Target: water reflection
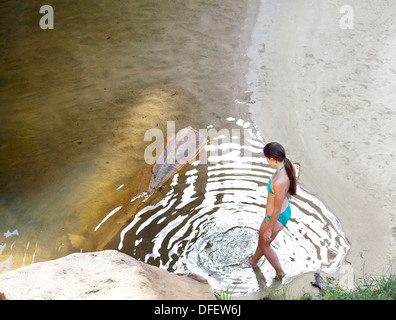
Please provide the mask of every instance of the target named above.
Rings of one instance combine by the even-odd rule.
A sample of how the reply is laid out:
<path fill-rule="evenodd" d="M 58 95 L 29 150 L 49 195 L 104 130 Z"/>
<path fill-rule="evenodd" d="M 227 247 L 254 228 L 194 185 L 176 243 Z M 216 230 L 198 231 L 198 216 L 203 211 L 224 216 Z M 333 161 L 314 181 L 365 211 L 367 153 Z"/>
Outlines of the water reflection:
<path fill-rule="evenodd" d="M 219 131 L 217 138 L 226 142 L 206 146 L 207 166 L 197 161 L 183 174 L 176 174 L 163 197 L 160 197 L 138 212 L 133 219 L 122 228 L 118 242 L 118 249 L 143 261 L 176 272 L 195 272 L 206 277 L 214 289 L 221 289 L 231 283 L 238 285 L 234 294 L 245 295 L 259 290 L 263 285 L 258 282 L 257 274 L 249 267 L 247 260 L 254 252 L 256 246 L 258 229 L 264 216 L 267 193 L 265 186 L 274 171 L 266 162 L 262 154 L 263 140 L 253 126 L 245 121 L 237 119 L 234 126 L 245 129 L 243 140 L 249 144 L 241 144 L 240 137 L 233 136 L 229 140 Z M 335 216 L 327 210 L 321 201 L 298 187 L 297 195 L 291 201 L 292 217 L 287 226 L 278 236 L 273 245 L 287 274 L 284 283 L 305 272 L 321 270 L 330 273 L 336 271 L 349 249 L 349 245 Z M 275 274 L 268 261 L 261 261 L 261 276 L 270 285 Z M 212 151 L 218 151 L 214 156 Z M 234 121 L 234 117 L 227 120 Z"/>

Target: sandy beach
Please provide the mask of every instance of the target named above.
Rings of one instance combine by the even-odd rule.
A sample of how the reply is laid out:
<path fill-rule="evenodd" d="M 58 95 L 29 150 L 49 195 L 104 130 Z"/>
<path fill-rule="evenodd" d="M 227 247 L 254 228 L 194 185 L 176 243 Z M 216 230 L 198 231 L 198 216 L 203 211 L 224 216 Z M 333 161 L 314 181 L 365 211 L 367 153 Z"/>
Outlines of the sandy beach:
<path fill-rule="evenodd" d="M 301 164 L 300 185 L 306 190 L 316 195 L 339 218 L 351 246 L 346 263 L 351 264 L 355 275 L 360 276 L 364 270 L 369 273 L 378 274 L 388 271 L 395 259 L 396 213 L 395 145 L 396 57 L 396 25 L 394 20 L 396 5 L 395 1 L 351 1 L 347 3 L 353 8 L 354 20 L 353 29 L 342 29 L 340 25 L 342 1 L 268 1 L 262 0 L 259 14 L 248 53 L 251 60 L 247 81 L 251 92 L 251 105 L 252 117 L 266 141 L 278 141 L 285 145 L 290 158 Z"/>

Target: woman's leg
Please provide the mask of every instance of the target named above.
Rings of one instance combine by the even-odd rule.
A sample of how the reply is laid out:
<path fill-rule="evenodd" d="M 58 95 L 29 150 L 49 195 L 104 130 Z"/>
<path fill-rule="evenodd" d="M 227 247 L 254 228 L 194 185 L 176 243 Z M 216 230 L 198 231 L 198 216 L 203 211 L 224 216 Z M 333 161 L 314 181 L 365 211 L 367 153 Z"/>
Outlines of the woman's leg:
<path fill-rule="evenodd" d="M 268 225 L 264 220 L 260 227 L 259 234 L 259 238 L 257 247 L 255 253 L 251 259 L 249 259 L 249 262 L 253 268 L 258 267 L 257 264 L 261 257 L 264 255 L 270 263 L 274 268 L 276 272 L 277 277 L 284 277 L 284 272 L 280 264 L 278 257 L 275 252 L 271 246 L 271 242 L 275 239 L 278 233 L 283 229 L 283 225 L 278 221 L 276 223 L 273 229 L 272 235 L 272 239 L 269 241 L 264 241 L 263 235 Z"/>
<path fill-rule="evenodd" d="M 258 264 L 258 262 L 264 254 L 259 244 L 260 242 L 260 238 L 262 237 L 263 233 L 265 230 L 266 220 L 264 220 L 261 225 L 259 231 L 259 240 L 257 245 L 256 250 L 254 254 L 249 260 L 250 265 L 254 268 L 258 268 L 257 262 Z"/>
<path fill-rule="evenodd" d="M 283 278 L 285 274 L 280 263 L 277 255 L 273 248 L 271 247 L 271 243 L 275 238 L 279 231 L 283 229 L 283 226 L 278 220 L 274 227 L 272 234 L 272 238 L 270 241 L 266 241 L 262 240 L 261 243 L 259 242 L 260 247 L 264 255 L 276 271 L 276 276 L 279 278 Z M 260 237 L 263 239 L 263 236 Z"/>

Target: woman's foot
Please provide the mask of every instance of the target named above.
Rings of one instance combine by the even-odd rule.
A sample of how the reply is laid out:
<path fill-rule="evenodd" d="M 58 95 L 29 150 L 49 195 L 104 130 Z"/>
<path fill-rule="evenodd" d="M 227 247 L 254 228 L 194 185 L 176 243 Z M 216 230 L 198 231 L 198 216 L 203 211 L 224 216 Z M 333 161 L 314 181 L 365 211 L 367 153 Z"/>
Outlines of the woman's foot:
<path fill-rule="evenodd" d="M 285 273 L 282 271 L 278 272 L 276 272 L 276 274 L 275 279 L 280 280 L 281 280 L 285 277 Z"/>
<path fill-rule="evenodd" d="M 248 261 L 250 265 L 253 269 L 259 268 L 258 264 L 253 261 L 252 258 L 248 260 Z"/>

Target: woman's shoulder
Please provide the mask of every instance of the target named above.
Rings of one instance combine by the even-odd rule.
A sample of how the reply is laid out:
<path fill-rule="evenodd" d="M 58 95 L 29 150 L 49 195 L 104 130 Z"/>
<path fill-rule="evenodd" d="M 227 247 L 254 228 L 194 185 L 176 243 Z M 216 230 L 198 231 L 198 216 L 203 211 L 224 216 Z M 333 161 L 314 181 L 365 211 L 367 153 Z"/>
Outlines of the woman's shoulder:
<path fill-rule="evenodd" d="M 275 183 L 279 183 L 281 184 L 289 181 L 289 178 L 286 172 L 282 172 L 276 176 L 274 180 Z"/>
<path fill-rule="evenodd" d="M 272 184 L 274 188 L 285 187 L 289 188 L 288 187 L 290 182 L 288 177 L 287 174 L 277 175 L 276 179 L 273 180 Z"/>

